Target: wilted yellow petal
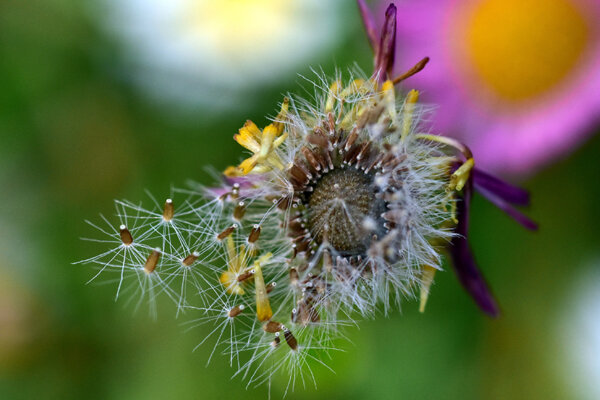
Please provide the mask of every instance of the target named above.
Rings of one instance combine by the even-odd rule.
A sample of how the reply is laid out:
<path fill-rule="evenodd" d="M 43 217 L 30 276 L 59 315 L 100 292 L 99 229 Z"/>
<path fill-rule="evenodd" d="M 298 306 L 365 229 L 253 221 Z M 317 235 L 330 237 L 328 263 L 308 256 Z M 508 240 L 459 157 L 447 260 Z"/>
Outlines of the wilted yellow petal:
<path fill-rule="evenodd" d="M 255 166 L 259 157 L 258 155 L 255 155 L 245 160 L 240 164 L 238 168 L 241 169 L 242 173 L 246 175 L 252 171 L 252 170 Z"/>
<path fill-rule="evenodd" d="M 242 176 L 244 175 L 243 171 L 240 167 L 234 166 L 228 166 L 223 173 L 227 177 L 237 177 Z"/>
<path fill-rule="evenodd" d="M 252 121 L 247 120 L 243 127 L 239 129 L 239 134 L 234 135 L 234 139 L 241 145 L 251 151 L 255 153 L 261 150 L 260 141 L 262 133 L 258 128 Z"/>
<path fill-rule="evenodd" d="M 325 112 L 330 112 L 333 110 L 336 99 L 337 96 L 341 86 L 341 84 L 339 81 L 335 81 L 330 86 L 326 102 L 325 108 Z"/>
<path fill-rule="evenodd" d="M 272 123 L 264 128 L 262 138 L 260 151 L 259 155 L 262 160 L 268 155 L 272 148 L 273 142 L 278 132 L 276 127 Z"/>
<path fill-rule="evenodd" d="M 289 107 L 289 98 L 285 97 L 282 103 L 281 109 L 275 120 L 273 124 L 277 130 L 277 135 L 281 135 L 283 132 L 285 125 L 283 122 L 286 119 Z"/>
<path fill-rule="evenodd" d="M 404 117 L 402 129 L 401 140 L 404 141 L 410 132 L 412 128 L 413 124 L 415 104 L 417 103 L 419 96 L 419 92 L 415 90 L 411 90 L 408 94 L 406 98 L 405 103 L 403 110 Z"/>
<path fill-rule="evenodd" d="M 257 319 L 262 322 L 269 320 L 273 314 L 270 304 L 264 279 L 262 272 L 261 264 L 267 260 L 271 257 L 271 252 L 266 255 L 258 259 L 254 264 L 254 278 L 256 295 L 256 299 Z"/>
<path fill-rule="evenodd" d="M 244 290 L 241 286 L 237 279 L 237 274 L 230 271 L 226 271 L 221 274 L 219 279 L 220 283 L 224 286 L 227 293 L 232 294 L 241 295 L 246 294 Z"/>
<path fill-rule="evenodd" d="M 420 303 L 419 310 L 422 314 L 425 310 L 425 309 L 429 294 L 429 291 L 434 279 L 435 274 L 437 270 L 429 265 L 425 265 L 423 268 L 423 271 L 421 279 L 420 298 Z"/>

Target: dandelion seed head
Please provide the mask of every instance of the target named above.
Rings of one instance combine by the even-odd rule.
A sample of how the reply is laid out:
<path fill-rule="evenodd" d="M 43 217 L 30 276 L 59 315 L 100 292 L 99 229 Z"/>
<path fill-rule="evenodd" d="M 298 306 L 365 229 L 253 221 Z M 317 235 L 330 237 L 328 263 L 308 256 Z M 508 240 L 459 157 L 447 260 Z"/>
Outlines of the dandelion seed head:
<path fill-rule="evenodd" d="M 283 98 L 277 114 L 263 128 L 251 121 L 245 121 L 233 139 L 248 152 L 239 165 L 226 168 L 215 187 L 194 186 L 189 190 L 176 190 L 174 194 L 187 196 L 184 201 L 173 199 L 174 193 L 161 205 L 150 195 L 154 207 L 147 208 L 125 201 L 117 201 L 118 230 L 105 220 L 109 228 L 95 227 L 108 238 L 99 240 L 113 249 L 82 262 L 119 273 L 119 287 L 129 283 L 153 304 L 155 298 L 164 295 L 176 303 L 178 312 L 200 314 L 195 324 L 213 324 L 210 333 L 199 342 L 203 345 L 210 336 L 216 339 L 210 358 L 219 347 L 249 385 L 265 383 L 280 374 L 288 378 L 288 388 L 315 381 L 310 365 L 324 364 L 323 357 L 337 349 L 336 338 L 344 338 L 344 328 L 381 311 L 385 313 L 420 290 L 423 310 L 435 272 L 442 269 L 442 249 L 464 235 L 464 212 L 472 182 L 473 158 L 467 147 L 448 138 L 429 134 L 422 124 L 431 109 L 418 103 L 418 91 L 398 92 L 395 84 L 423 68 L 427 58 L 401 77 L 386 80 L 382 64 L 371 78 L 356 69 L 330 78 L 317 71 L 310 80 L 315 92 L 307 98 L 290 95 Z M 523 193 L 508 188 L 522 205 Z M 461 256 L 470 255 L 459 241 Z"/>

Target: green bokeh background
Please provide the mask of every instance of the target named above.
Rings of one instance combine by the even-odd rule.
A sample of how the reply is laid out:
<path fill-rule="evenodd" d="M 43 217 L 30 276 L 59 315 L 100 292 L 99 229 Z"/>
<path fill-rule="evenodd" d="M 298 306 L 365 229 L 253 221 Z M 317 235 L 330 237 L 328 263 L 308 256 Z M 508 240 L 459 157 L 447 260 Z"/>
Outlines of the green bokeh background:
<path fill-rule="evenodd" d="M 63 399 L 178 399 L 266 398 L 267 388 L 245 388 L 244 382 L 234 378 L 225 357 L 215 356 L 207 368 L 210 345 L 191 352 L 208 331 L 207 327 L 184 332 L 185 317 L 176 319 L 174 304 L 160 301 L 157 320 L 114 299 L 115 285 L 85 285 L 93 271 L 70 263 L 99 253 L 98 245 L 78 240 L 94 234 L 84 219 L 98 220 L 98 214 L 113 215 L 113 198 L 146 199 L 144 188 L 159 197 L 169 196 L 171 185 L 182 187 L 189 178 L 209 184 L 208 164 L 220 169 L 240 160 L 240 147 L 230 138 L 247 118 L 262 125 L 275 110 L 282 93 L 298 89 L 302 84 L 295 75 L 224 112 L 179 113 L 176 108 L 160 110 L 116 74 L 119 45 L 104 37 L 83 3 L 73 0 L 32 0 L 0 2 L 0 345 L 0 399 L 58 398 Z M 481 198 L 474 199 L 471 238 L 479 262 L 502 305 L 503 315 L 492 321 L 479 312 L 450 271 L 438 274 L 426 314 L 418 314 L 416 302 L 406 302 L 402 311 L 360 323 L 360 329 L 349 329 L 350 340 L 330 363 L 336 373 L 315 367 L 319 388 L 296 389 L 290 399 L 579 399 L 578 366 L 570 361 L 569 341 L 564 338 L 577 286 L 599 256 L 600 221 L 598 164 L 600 137 L 594 137 L 574 153 L 521 183 L 533 192 L 532 217 L 542 224 L 539 233 L 528 233 Z M 308 62 L 320 65 L 328 72 L 356 61 L 364 70 L 370 69 L 371 55 L 352 3 L 346 18 L 344 38 L 332 54 Z M 285 385 L 273 383 L 272 398 L 281 398 Z"/>

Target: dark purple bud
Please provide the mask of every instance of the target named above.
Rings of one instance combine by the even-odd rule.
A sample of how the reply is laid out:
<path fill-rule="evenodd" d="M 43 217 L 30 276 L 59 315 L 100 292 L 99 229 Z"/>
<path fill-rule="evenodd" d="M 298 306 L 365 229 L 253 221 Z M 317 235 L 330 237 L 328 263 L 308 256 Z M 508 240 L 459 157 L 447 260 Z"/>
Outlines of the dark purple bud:
<path fill-rule="evenodd" d="M 387 9 L 385 15 L 385 21 L 383 27 L 379 45 L 376 52 L 375 67 L 374 74 L 380 82 L 384 82 L 388 76 L 392 71 L 395 55 L 396 27 L 396 14 L 397 10 L 394 4 L 390 4 Z"/>

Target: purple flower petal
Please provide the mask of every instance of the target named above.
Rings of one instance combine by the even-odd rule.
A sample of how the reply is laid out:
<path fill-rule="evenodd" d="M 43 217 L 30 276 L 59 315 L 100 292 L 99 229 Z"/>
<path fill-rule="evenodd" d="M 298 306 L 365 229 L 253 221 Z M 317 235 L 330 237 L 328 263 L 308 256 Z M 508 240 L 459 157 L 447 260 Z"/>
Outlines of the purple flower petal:
<path fill-rule="evenodd" d="M 462 285 L 471 296 L 483 312 L 492 317 L 499 316 L 499 308 L 484 279 L 476 264 L 467 240 L 470 200 L 472 193 L 472 183 L 470 180 L 464 188 L 464 199 L 457 204 L 457 214 L 459 222 L 456 228 L 457 236 L 452 239 L 450 251 L 453 267 Z"/>
<path fill-rule="evenodd" d="M 248 197 L 251 191 L 260 190 L 255 188 L 260 185 L 263 178 L 257 174 L 250 175 L 240 176 L 234 177 L 222 176 L 223 182 L 222 186 L 218 187 L 209 187 L 204 190 L 210 195 L 216 197 L 220 197 L 233 191 L 234 186 L 237 186 L 239 190 L 239 196 L 242 198 Z"/>
<path fill-rule="evenodd" d="M 479 169 L 475 168 L 472 172 L 473 181 L 475 190 L 485 189 L 487 191 L 493 193 L 498 197 L 507 202 L 516 205 L 525 206 L 529 205 L 530 200 L 529 193 L 525 190 L 505 182 L 498 178 Z"/>
<path fill-rule="evenodd" d="M 477 191 L 489 201 L 493 204 L 499 208 L 511 217 L 517 222 L 527 229 L 532 230 L 538 230 L 538 225 L 533 221 L 512 206 L 502 198 L 495 193 L 490 191 L 483 187 L 477 187 Z"/>
<path fill-rule="evenodd" d="M 358 5 L 362 21 L 364 25 L 369 42 L 373 50 L 377 53 L 378 45 L 375 20 L 364 0 L 357 0 Z"/>
<path fill-rule="evenodd" d="M 390 4 L 387 9 L 385 15 L 385 21 L 383 27 L 379 45 L 377 50 L 374 74 L 381 83 L 386 80 L 387 75 L 391 74 L 393 67 L 395 55 L 396 25 L 396 7 L 394 4 Z"/>
<path fill-rule="evenodd" d="M 241 188 L 248 187 L 255 185 L 263 180 L 263 176 L 256 174 L 248 174 L 250 175 L 236 176 L 231 177 L 229 176 L 224 176 L 223 179 L 229 185 L 239 184 Z"/>

